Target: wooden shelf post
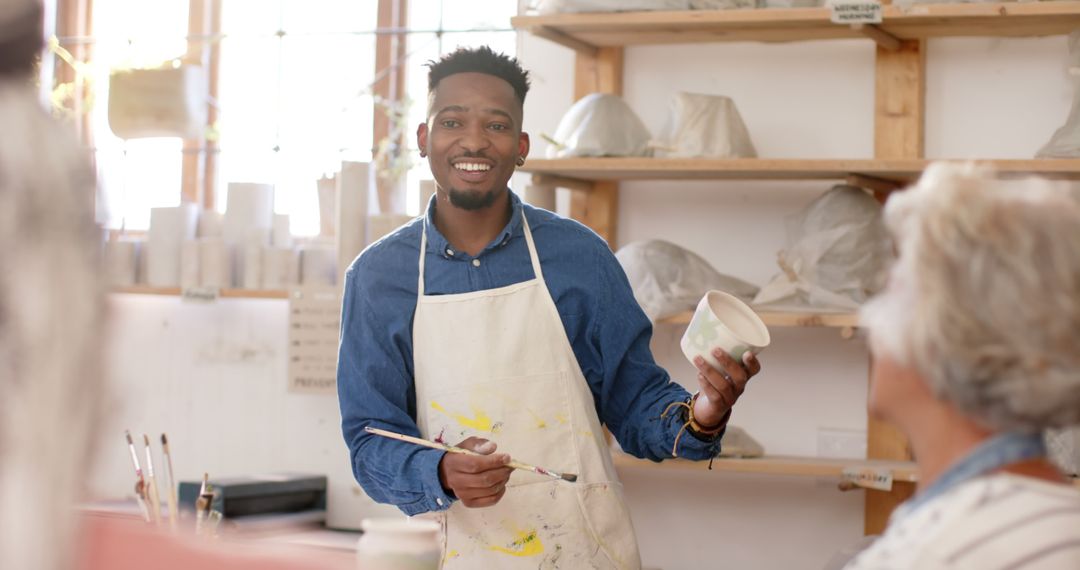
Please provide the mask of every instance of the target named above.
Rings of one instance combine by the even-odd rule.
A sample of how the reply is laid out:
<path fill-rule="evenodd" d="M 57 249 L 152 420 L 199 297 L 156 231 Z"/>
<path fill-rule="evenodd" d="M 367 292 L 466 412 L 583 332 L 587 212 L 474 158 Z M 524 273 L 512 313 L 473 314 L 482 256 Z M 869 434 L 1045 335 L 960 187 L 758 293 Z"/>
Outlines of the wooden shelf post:
<path fill-rule="evenodd" d="M 618 181 L 598 181 L 591 184 L 590 190 L 571 189 L 570 216 L 590 227 L 606 241 L 613 250 L 616 246 L 618 207 Z M 576 52 L 575 63 L 574 102 L 589 94 L 597 92 L 621 95 L 623 83 L 623 55 L 624 51 L 622 47 L 606 47 L 596 50 L 595 54 L 581 51 Z"/>
<path fill-rule="evenodd" d="M 875 78 L 875 158 L 881 159 L 922 158 L 924 153 L 926 62 L 926 40 L 909 40 L 901 43 L 899 49 L 891 50 L 877 46 Z M 879 534 L 884 531 L 890 514 L 896 506 L 911 497 L 915 489 L 914 484 L 895 484 L 890 492 L 871 490 L 866 491 L 864 518 L 864 533 Z M 905 438 L 898 430 L 884 423 L 871 419 L 868 423 L 868 459 L 910 461 L 912 457 Z"/>

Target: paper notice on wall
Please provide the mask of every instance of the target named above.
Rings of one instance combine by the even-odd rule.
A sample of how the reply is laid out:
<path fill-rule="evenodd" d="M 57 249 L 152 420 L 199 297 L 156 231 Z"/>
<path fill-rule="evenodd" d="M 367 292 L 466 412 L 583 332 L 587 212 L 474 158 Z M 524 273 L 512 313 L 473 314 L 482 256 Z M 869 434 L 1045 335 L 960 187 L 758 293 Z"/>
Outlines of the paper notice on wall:
<path fill-rule="evenodd" d="M 336 369 L 340 323 L 341 293 L 337 288 L 317 288 L 305 287 L 290 291 L 289 299 L 288 372 L 288 388 L 290 392 L 329 394 L 336 394 Z"/>
<path fill-rule="evenodd" d="M 838 24 L 878 24 L 882 22 L 882 6 L 879 0 L 829 0 L 828 5 L 830 9 L 830 21 Z"/>

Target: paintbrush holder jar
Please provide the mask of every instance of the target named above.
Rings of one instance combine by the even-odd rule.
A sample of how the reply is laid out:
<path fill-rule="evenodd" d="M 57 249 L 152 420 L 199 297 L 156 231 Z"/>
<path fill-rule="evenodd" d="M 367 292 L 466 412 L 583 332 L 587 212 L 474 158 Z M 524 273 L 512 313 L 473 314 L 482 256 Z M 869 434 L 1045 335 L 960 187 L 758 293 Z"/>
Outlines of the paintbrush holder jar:
<path fill-rule="evenodd" d="M 438 570 L 441 556 L 442 532 L 441 525 L 434 520 L 411 519 L 364 519 L 361 524 L 362 534 L 357 547 L 357 570 Z"/>

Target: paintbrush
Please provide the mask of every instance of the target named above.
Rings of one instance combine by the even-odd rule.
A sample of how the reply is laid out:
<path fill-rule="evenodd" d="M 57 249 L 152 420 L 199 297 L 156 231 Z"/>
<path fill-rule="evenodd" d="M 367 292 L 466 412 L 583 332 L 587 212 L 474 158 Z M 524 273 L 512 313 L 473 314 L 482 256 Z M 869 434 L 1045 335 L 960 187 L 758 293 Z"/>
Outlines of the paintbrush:
<path fill-rule="evenodd" d="M 175 530 L 178 520 L 178 504 L 177 491 L 173 471 L 172 461 L 166 434 L 162 432 L 161 439 L 163 450 L 163 454 L 166 470 L 167 482 L 167 498 L 169 513 L 170 526 Z"/>
<path fill-rule="evenodd" d="M 144 439 L 147 468 L 148 494 L 147 500 L 150 505 L 150 511 L 153 517 L 154 523 L 159 523 L 161 519 L 160 504 L 160 498 L 154 472 L 152 457 L 152 451 L 148 435 L 144 434 Z"/>
<path fill-rule="evenodd" d="M 466 449 L 437 442 L 396 433 L 368 426 L 364 430 L 373 434 L 430 448 L 442 450 L 449 452 L 475 456 L 481 456 L 482 454 Z M 568 473 L 559 473 L 548 469 L 519 462 L 511 461 L 506 465 L 510 468 L 532 472 L 542 475 L 571 482 L 576 482 L 578 475 Z"/>
<path fill-rule="evenodd" d="M 137 501 L 147 523 L 151 522 L 151 516 L 145 498 L 145 482 L 133 441 L 129 431 L 125 429 L 125 434 L 134 468 L 137 479 L 135 489 Z"/>
<path fill-rule="evenodd" d="M 208 514 L 211 509 L 211 504 L 213 496 L 209 489 L 208 478 L 208 474 L 204 473 L 201 486 L 200 491 L 195 503 L 196 517 L 196 525 L 195 530 L 197 536 L 203 534 L 203 526 Z"/>

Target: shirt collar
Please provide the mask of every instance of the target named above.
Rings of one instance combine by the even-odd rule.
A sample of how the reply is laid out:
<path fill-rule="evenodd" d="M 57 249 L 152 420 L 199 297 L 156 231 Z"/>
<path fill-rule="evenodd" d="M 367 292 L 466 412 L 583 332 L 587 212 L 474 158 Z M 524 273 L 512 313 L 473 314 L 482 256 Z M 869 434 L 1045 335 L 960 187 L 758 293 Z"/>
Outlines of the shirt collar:
<path fill-rule="evenodd" d="M 522 202 L 516 194 L 508 189 L 511 212 L 511 218 L 503 229 L 485 248 L 485 252 L 506 244 L 516 235 L 522 234 Z M 424 222 L 424 228 L 427 233 L 428 251 L 443 254 L 452 247 L 434 224 L 434 219 L 437 200 L 433 195 L 427 207 Z"/>

